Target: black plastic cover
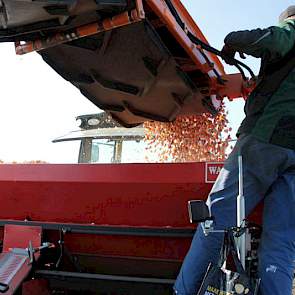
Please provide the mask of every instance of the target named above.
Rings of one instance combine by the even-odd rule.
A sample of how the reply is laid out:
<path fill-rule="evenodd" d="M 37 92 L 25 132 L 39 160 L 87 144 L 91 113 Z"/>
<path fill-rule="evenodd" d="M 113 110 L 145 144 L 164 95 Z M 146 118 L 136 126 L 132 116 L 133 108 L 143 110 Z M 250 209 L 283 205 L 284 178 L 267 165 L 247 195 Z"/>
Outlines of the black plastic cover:
<path fill-rule="evenodd" d="M 211 220 L 212 218 L 210 215 L 209 209 L 205 201 L 201 200 L 193 200 L 188 202 L 188 207 L 190 222 L 193 223 L 205 222 L 207 220 Z"/>

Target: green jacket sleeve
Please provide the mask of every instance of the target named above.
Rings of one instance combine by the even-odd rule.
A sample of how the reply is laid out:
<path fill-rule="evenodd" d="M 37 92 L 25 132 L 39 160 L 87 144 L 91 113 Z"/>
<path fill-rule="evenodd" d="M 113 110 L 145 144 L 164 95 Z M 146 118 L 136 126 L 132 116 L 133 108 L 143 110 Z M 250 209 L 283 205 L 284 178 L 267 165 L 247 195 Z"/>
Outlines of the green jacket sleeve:
<path fill-rule="evenodd" d="M 266 29 L 262 29 L 239 31 L 230 33 L 225 39 L 225 44 L 231 47 L 237 51 L 259 58 L 261 58 L 267 55 L 269 56 L 270 60 L 280 59 L 284 56 L 292 49 L 295 44 L 295 20 L 289 20 L 280 24 L 280 26 L 276 26 L 270 27 Z"/>

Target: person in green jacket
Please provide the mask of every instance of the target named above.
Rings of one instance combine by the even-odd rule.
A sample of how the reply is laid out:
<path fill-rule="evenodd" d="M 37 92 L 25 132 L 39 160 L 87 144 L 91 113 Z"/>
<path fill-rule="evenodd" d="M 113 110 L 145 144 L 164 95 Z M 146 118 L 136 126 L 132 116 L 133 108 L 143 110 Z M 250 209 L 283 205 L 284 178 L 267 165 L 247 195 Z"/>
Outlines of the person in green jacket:
<path fill-rule="evenodd" d="M 243 155 L 244 177 L 244 192 L 246 204 L 246 214 L 249 215 L 260 202 L 264 199 L 263 230 L 259 251 L 259 259 L 258 274 L 261 280 L 259 295 L 291 295 L 295 257 L 295 6 L 291 6 L 280 15 L 278 26 L 273 26 L 266 29 L 247 30 L 230 33 L 225 39 L 225 44 L 222 51 L 225 61 L 230 63 L 236 53 L 251 55 L 261 59 L 261 68 L 258 78 L 257 85 L 246 101 L 245 108 L 246 116 L 238 131 L 238 141 L 223 168 L 209 195 L 207 203 L 214 218 L 214 229 L 226 229 L 236 225 L 236 198 L 238 194 L 238 156 Z M 198 291 L 209 263 L 217 264 L 224 234 L 214 233 L 205 236 L 200 226 L 196 232 L 189 251 L 186 257 L 174 286 L 175 293 L 179 295 L 195 295 Z"/>

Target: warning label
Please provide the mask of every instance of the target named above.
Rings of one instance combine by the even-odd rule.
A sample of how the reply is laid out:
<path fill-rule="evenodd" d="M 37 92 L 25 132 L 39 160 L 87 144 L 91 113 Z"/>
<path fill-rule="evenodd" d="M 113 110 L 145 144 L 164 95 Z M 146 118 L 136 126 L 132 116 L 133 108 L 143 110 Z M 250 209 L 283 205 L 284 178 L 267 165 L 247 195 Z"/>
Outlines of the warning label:
<path fill-rule="evenodd" d="M 214 162 L 210 163 L 206 163 L 205 168 L 205 182 L 208 183 L 214 183 L 216 180 L 224 164 L 225 163 L 219 162 Z"/>

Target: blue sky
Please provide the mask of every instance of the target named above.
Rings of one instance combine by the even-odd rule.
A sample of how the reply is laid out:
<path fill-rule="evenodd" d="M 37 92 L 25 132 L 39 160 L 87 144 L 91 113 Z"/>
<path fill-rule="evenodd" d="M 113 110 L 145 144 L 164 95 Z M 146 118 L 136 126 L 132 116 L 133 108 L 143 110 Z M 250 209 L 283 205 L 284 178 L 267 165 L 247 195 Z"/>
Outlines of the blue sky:
<path fill-rule="evenodd" d="M 248 29 L 263 28 L 278 24 L 278 17 L 280 13 L 290 5 L 294 5 L 294 1 L 288 0 L 250 0 L 246 1 L 238 0 L 208 0 L 204 1 L 192 0 L 181 0 L 186 7 L 211 44 L 217 48 L 222 48 L 224 37 L 231 31 Z"/>
<path fill-rule="evenodd" d="M 245 1 L 239 0 L 206 0 L 202 1 L 194 0 L 182 0 L 182 1 L 212 46 L 221 49 L 223 45 L 224 38 L 229 32 L 239 30 L 260 28 L 264 28 L 278 24 L 278 17 L 289 5 L 294 5 L 294 1 L 288 0 L 249 0 Z M 244 101 L 240 99 L 234 102 L 230 102 L 226 104 L 229 111 L 229 119 L 233 128 L 233 132 L 234 134 L 244 116 L 243 109 Z M 259 59 L 248 57 L 246 63 L 258 73 L 260 63 Z M 236 72 L 236 68 L 225 65 L 225 68 L 228 73 Z"/>

